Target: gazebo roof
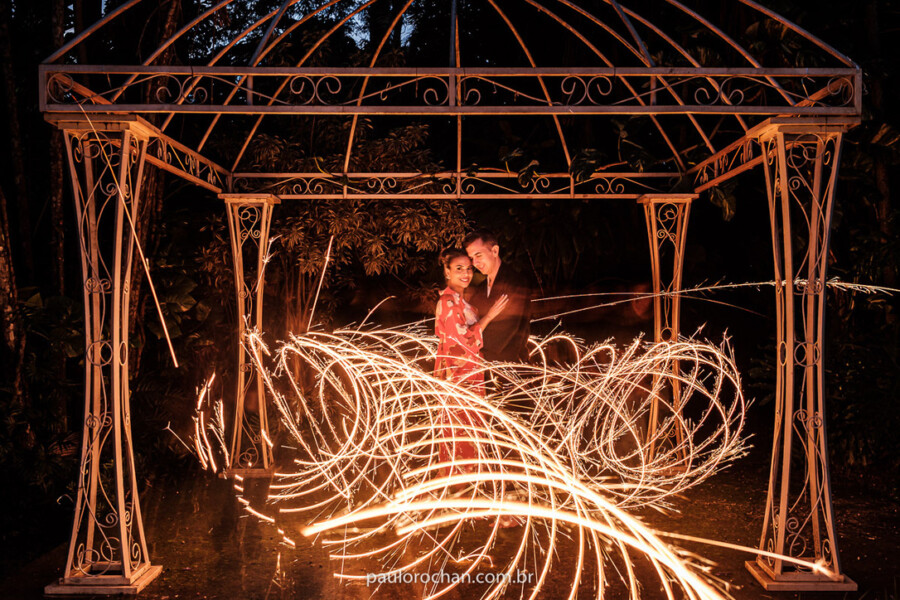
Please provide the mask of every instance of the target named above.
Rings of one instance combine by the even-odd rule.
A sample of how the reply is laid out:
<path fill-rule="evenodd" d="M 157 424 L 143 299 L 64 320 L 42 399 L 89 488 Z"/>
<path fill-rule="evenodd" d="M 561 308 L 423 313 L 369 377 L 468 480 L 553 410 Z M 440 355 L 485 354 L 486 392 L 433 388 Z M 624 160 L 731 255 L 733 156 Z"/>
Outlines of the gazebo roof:
<path fill-rule="evenodd" d="M 103 48 L 91 54 L 109 56 L 105 64 L 76 64 L 79 45 L 98 42 L 106 29 L 125 26 L 146 0 L 128 0 L 59 49 L 41 65 L 42 107 L 50 120 L 66 123 L 128 118 L 144 122 L 154 135 L 153 163 L 218 192 L 241 189 L 279 193 L 283 197 L 377 195 L 483 197 L 513 196 L 634 197 L 648 191 L 668 190 L 687 177 L 692 191 L 701 191 L 759 162 L 756 134 L 771 118 L 855 124 L 861 112 L 861 71 L 853 61 L 803 29 L 752 0 L 734 0 L 726 8 L 717 3 L 677 1 L 488 0 L 433 3 L 422 0 L 333 0 L 314 6 L 299 0 L 272 1 L 268 12 L 233 0 L 210 2 L 137 65 L 127 61 L 141 55 L 140 36 L 108 36 L 134 45 L 129 48 Z M 457 144 L 438 157 L 441 168 L 427 172 L 359 172 L 352 156 L 361 117 L 394 124 L 412 120 L 443 123 Z M 265 173 L 248 160 L 248 149 L 260 135 L 290 133 L 282 118 L 300 116 L 338 117 L 349 124 L 342 168 L 329 167 L 307 172 Z M 472 138 L 496 136 L 497 119 L 542 124 L 555 140 L 524 182 L 502 159 L 484 165 L 484 153 L 472 158 Z M 639 118 L 646 122 L 644 143 L 660 148 L 658 159 L 638 166 L 613 155 L 622 119 Z M 586 177 L 573 176 L 573 161 L 585 148 L 606 149 L 607 160 Z"/>

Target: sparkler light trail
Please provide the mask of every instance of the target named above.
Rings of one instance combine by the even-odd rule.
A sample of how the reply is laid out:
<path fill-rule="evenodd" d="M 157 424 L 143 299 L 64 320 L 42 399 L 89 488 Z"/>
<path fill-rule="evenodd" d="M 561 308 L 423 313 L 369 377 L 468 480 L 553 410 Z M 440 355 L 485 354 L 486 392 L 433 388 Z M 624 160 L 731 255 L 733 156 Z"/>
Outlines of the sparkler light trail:
<path fill-rule="evenodd" d="M 508 576 L 476 592 L 489 599 L 504 594 L 518 570 L 536 574 L 525 591 L 534 599 L 551 579 L 551 569 L 571 570 L 571 599 L 583 585 L 592 586 L 599 598 L 615 578 L 624 581 L 632 597 L 639 597 L 638 563 L 650 568 L 668 597 L 721 598 L 724 593 L 709 575 L 709 565 L 670 544 L 630 514 L 642 505 L 664 509 L 671 497 L 700 482 L 745 451 L 741 433 L 746 405 L 730 349 L 690 340 L 652 345 L 637 340 L 622 350 L 610 344 L 588 346 L 564 334 L 533 342 L 533 364 L 484 364 L 483 369 L 492 389 L 487 398 L 468 388 L 431 376 L 437 340 L 416 330 L 346 330 L 295 335 L 273 353 L 255 331 L 244 340 L 281 417 L 284 433 L 297 450 L 292 466 L 275 473 L 266 507 L 253 507 L 241 497 L 245 510 L 275 524 L 289 547 L 296 544 L 286 531 L 318 536 L 341 566 L 334 575 L 349 580 L 368 577 L 347 565 L 366 565 L 386 578 L 403 573 L 453 572 L 461 576 L 428 583 L 425 596 L 440 597 L 485 569 Z M 304 387 L 288 367 L 297 357 L 314 373 L 314 385 Z M 662 416 L 652 438 L 648 436 L 647 419 L 654 399 Z M 207 459 L 214 453 L 209 440 L 225 439 L 221 432 L 199 439 Z M 455 446 L 467 443 L 476 449 L 475 458 L 458 459 Z M 562 365 L 548 358 L 563 347 L 572 358 Z M 682 393 L 674 402 L 670 394 L 672 378 L 679 380 Z M 558 558 L 563 549 L 575 562 L 563 564 Z M 206 426 L 215 431 L 223 421 L 211 418 Z"/>
<path fill-rule="evenodd" d="M 613 292 L 599 292 L 568 295 L 533 299 L 533 303 L 552 301 L 579 299 L 595 297 L 606 297 L 623 296 L 623 298 L 604 303 L 581 307 L 533 319 L 532 323 L 548 320 L 554 320 L 564 316 L 600 309 L 641 300 L 650 300 L 657 297 L 679 297 L 723 304 L 719 301 L 697 296 L 706 292 L 745 288 L 753 288 L 758 289 L 764 286 L 775 286 L 777 281 L 759 281 L 761 282 L 727 283 L 718 283 L 711 285 L 704 285 L 673 291 L 665 291 L 657 293 Z M 870 295 L 882 293 L 889 295 L 900 293 L 900 289 L 882 286 L 869 285 L 852 282 L 845 282 L 836 277 L 826 281 L 824 285 L 834 290 L 849 292 L 856 292 Z M 808 283 L 806 279 L 796 278 L 793 285 L 798 288 L 804 288 Z M 748 309 L 731 305 L 735 308 L 758 314 Z M 786 281 L 782 280 L 781 285 L 787 285 Z"/>

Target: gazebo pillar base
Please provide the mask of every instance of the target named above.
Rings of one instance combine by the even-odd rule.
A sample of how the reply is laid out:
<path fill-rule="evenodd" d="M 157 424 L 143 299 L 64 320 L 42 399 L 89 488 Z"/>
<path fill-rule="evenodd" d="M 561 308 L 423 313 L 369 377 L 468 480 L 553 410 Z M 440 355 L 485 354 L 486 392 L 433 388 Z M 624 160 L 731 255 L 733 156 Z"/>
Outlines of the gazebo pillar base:
<path fill-rule="evenodd" d="M 123 595 L 137 595 L 161 573 L 163 566 L 146 564 L 145 568 L 137 571 L 129 579 L 119 575 L 93 575 L 89 574 L 62 578 L 56 583 L 47 585 L 44 589 L 44 595 L 50 597 L 70 596 Z"/>
<path fill-rule="evenodd" d="M 228 479 L 238 477 L 243 479 L 252 478 L 259 478 L 272 477 L 274 474 L 274 464 L 267 467 L 247 467 L 243 468 L 239 467 L 229 467 L 220 473 L 220 477 Z"/>
<path fill-rule="evenodd" d="M 824 592 L 835 591 L 856 591 L 858 588 L 857 584 L 846 576 L 840 575 L 834 579 L 811 573 L 799 573 L 783 574 L 777 577 L 757 561 L 746 561 L 745 565 L 747 569 L 766 591 L 820 591 Z"/>

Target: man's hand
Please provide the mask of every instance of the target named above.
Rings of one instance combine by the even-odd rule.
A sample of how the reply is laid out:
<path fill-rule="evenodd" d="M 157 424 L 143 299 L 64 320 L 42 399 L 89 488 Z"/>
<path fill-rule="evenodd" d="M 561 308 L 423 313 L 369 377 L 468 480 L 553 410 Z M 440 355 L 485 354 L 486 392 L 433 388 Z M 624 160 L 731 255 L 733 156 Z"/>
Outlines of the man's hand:
<path fill-rule="evenodd" d="M 481 319 L 480 324 L 482 328 L 486 327 L 490 322 L 505 310 L 509 302 L 509 298 L 508 295 L 504 294 L 492 305 L 485 316 Z"/>

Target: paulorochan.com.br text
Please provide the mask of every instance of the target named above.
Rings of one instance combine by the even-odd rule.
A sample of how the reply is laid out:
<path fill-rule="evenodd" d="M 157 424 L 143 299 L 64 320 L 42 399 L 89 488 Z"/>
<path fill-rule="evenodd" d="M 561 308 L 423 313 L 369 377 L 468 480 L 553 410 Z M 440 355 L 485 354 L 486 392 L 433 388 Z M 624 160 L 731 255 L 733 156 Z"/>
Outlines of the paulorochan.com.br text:
<path fill-rule="evenodd" d="M 404 572 L 382 573 L 366 573 L 366 585 L 389 583 L 456 584 L 460 583 L 465 584 L 469 583 L 494 585 L 498 583 L 527 584 L 533 581 L 533 573 L 518 570 L 514 573 L 498 572 L 460 573 L 440 571 L 420 573 Z"/>

